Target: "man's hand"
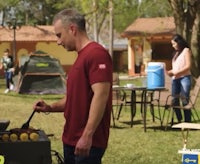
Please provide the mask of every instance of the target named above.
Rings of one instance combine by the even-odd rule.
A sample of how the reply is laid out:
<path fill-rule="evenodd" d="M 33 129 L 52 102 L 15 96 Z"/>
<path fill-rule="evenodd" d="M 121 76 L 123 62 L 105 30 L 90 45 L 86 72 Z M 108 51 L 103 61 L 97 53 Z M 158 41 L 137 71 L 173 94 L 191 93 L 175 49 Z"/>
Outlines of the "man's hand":
<path fill-rule="evenodd" d="M 80 156 L 89 156 L 89 154 L 92 144 L 92 137 L 86 137 L 82 136 L 77 143 L 75 149 L 75 155 Z"/>
<path fill-rule="evenodd" d="M 48 105 L 42 100 L 41 100 L 37 102 L 36 102 L 33 107 L 33 109 L 37 111 L 38 112 L 50 112 L 51 107 Z"/>

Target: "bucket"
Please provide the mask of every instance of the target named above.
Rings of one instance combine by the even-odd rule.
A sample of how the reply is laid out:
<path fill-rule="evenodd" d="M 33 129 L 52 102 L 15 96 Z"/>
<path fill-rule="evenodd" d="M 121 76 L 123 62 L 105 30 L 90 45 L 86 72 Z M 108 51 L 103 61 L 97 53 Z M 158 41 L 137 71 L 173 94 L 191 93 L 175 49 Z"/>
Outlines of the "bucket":
<path fill-rule="evenodd" d="M 164 70 L 164 63 L 160 62 L 149 62 L 147 66 L 147 87 L 148 89 L 163 88 L 165 85 Z"/>

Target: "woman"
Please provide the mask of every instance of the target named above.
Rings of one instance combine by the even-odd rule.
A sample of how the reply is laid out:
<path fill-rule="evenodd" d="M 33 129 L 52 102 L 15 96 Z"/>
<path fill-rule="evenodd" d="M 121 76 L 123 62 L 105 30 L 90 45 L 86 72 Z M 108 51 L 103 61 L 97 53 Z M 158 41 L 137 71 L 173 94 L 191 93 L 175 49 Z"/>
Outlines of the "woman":
<path fill-rule="evenodd" d="M 4 54 L 2 58 L 1 59 L 0 65 L 0 69 L 4 69 L 6 82 L 6 91 L 5 89 L 4 93 L 8 93 L 9 91 L 14 89 L 13 75 L 14 69 L 14 64 L 12 56 L 11 57 L 9 49 L 6 49 L 4 52 Z"/>
<path fill-rule="evenodd" d="M 179 35 L 177 34 L 172 38 L 171 42 L 172 46 L 175 50 L 174 55 L 172 61 L 172 69 L 166 72 L 171 78 L 172 76 L 172 96 L 174 96 L 172 103 L 173 106 L 180 106 L 179 98 L 181 95 L 182 105 L 185 106 L 188 104 L 188 100 L 190 95 L 191 83 L 191 74 L 190 70 L 191 64 L 191 52 L 187 42 Z M 184 110 L 185 123 L 186 122 L 191 122 L 191 110 Z M 178 122 L 182 122 L 182 117 L 181 110 L 176 108 L 174 108 L 178 121 Z"/>

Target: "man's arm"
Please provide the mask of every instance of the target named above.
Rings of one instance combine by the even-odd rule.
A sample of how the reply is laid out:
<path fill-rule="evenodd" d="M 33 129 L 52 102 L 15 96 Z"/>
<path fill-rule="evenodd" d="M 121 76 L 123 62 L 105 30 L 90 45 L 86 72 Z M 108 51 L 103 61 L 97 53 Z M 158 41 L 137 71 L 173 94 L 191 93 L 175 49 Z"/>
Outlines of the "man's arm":
<path fill-rule="evenodd" d="M 42 100 L 40 100 L 34 104 L 33 109 L 39 112 L 64 112 L 64 109 L 66 101 L 66 97 L 65 95 L 62 99 L 50 105 L 49 105 Z"/>
<path fill-rule="evenodd" d="M 75 153 L 76 155 L 87 156 L 89 155 L 89 153 L 92 143 L 92 138 L 95 131 L 101 121 L 104 114 L 110 91 L 110 85 L 112 85 L 108 82 L 103 82 L 101 83 L 97 83 L 92 85 L 92 89 L 94 93 L 90 107 L 90 110 L 88 120 L 85 128 L 83 133 L 76 146 Z"/>

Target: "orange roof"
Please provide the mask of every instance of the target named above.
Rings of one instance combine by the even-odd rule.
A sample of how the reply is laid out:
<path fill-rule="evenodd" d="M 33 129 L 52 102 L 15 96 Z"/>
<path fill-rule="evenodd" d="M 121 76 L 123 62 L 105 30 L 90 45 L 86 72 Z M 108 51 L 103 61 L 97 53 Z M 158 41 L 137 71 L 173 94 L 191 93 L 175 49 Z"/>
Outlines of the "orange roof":
<path fill-rule="evenodd" d="M 53 26 L 23 26 L 18 29 L 16 29 L 16 41 L 56 41 L 56 36 L 54 32 Z M 0 41 L 13 41 L 14 33 L 13 29 L 11 29 L 4 27 L 1 26 L 0 29 Z"/>
<path fill-rule="evenodd" d="M 136 36 L 142 35 L 145 34 L 153 35 L 166 34 L 170 34 L 175 33 L 175 27 L 174 18 L 172 17 L 158 17 L 154 18 L 139 18 L 134 21 L 131 25 L 127 27 L 123 33 L 121 34 L 123 37 Z"/>

